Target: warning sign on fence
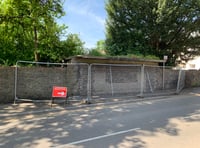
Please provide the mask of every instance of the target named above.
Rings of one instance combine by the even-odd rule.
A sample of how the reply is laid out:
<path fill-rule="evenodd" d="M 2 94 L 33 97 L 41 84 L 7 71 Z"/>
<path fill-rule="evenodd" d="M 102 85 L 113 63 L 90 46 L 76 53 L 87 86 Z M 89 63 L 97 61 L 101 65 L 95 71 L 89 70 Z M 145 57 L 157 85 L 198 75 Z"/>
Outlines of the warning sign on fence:
<path fill-rule="evenodd" d="M 67 94 L 67 87 L 65 87 L 53 86 L 52 98 L 53 97 L 66 98 Z"/>

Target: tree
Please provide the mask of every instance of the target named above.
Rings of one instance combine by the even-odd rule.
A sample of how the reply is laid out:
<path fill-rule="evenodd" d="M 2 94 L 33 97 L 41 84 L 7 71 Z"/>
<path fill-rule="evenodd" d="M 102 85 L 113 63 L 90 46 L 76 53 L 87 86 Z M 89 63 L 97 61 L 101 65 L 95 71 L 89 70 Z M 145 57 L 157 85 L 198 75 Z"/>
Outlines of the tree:
<path fill-rule="evenodd" d="M 88 55 L 95 56 L 105 56 L 105 41 L 103 40 L 99 40 L 98 42 L 97 40 L 96 47 L 95 48 L 90 50 L 88 54 Z"/>
<path fill-rule="evenodd" d="M 80 39 L 78 34 L 70 34 L 68 35 L 66 40 L 61 41 L 61 44 L 57 51 L 57 57 L 61 58 L 58 60 L 62 61 L 61 60 L 66 58 L 67 57 L 76 55 L 80 55 L 84 54 L 84 42 L 80 41 L 82 40 Z"/>
<path fill-rule="evenodd" d="M 82 39 L 80 39 L 78 34 L 69 34 L 66 40 L 65 42 L 64 40 L 64 45 L 65 45 L 64 47 L 70 52 L 66 52 L 66 53 L 65 57 L 69 56 L 76 55 L 84 54 L 84 45 L 85 43 L 80 40 Z"/>
<path fill-rule="evenodd" d="M 60 33 L 67 27 L 61 27 L 57 25 L 55 19 L 60 17 L 64 15 L 64 12 L 62 6 L 62 0 L 4 0 L 0 2 L 0 33 L 4 35 L 3 38 L 5 44 L 13 44 L 12 50 L 17 52 L 16 56 L 20 55 L 20 54 L 25 56 L 19 56 L 19 58 L 26 59 L 29 57 L 29 59 L 35 59 L 35 61 L 40 61 L 41 56 L 45 51 L 47 55 L 51 49 L 52 50 L 59 41 Z M 10 48 L 6 50 L 11 50 Z M 1 49 L 0 53 L 3 50 Z"/>
<path fill-rule="evenodd" d="M 194 0 L 127 0 L 107 0 L 106 8 L 108 15 L 106 33 L 106 48 L 108 53 L 112 55 L 142 54 L 145 55 L 152 54 L 159 57 L 163 60 L 163 55 L 169 55 L 168 64 L 175 64 L 175 60 L 179 57 L 183 60 L 186 60 L 195 55 L 199 54 L 200 44 L 200 1 Z"/>

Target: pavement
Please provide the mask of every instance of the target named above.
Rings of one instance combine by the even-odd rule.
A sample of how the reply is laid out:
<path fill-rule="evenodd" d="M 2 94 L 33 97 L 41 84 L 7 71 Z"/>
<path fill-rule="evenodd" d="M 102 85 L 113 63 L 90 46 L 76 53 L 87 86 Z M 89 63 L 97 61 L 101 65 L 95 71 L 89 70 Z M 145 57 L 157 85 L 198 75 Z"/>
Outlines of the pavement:
<path fill-rule="evenodd" d="M 87 101 L 71 101 L 65 105 L 64 101 L 60 101 L 56 102 L 51 106 L 51 101 L 39 102 L 18 102 L 15 104 L 0 104 L 0 118 L 15 116 L 25 115 L 29 114 L 33 114 L 49 112 L 58 112 L 62 110 L 70 110 L 82 108 L 87 107 L 92 107 L 101 105 L 114 104 L 121 104 L 131 102 L 135 102 L 152 100 L 159 99 L 165 99 L 169 98 L 169 95 L 174 95 L 174 93 L 170 94 L 169 93 L 165 94 L 161 93 L 153 96 L 150 95 L 143 98 L 138 97 L 134 96 L 116 97 L 109 97 L 94 99 L 91 100 L 88 104 Z M 194 88 L 185 89 L 179 94 L 182 95 L 190 95 L 199 94 L 200 92 L 200 87 L 198 87 Z"/>
<path fill-rule="evenodd" d="M 42 147 L 54 147 L 93 148 L 112 147 L 133 148 L 159 148 L 160 146 L 168 148 L 188 148 L 199 148 L 200 146 L 198 140 L 200 137 L 198 131 L 200 131 L 200 98 L 200 88 L 184 89 L 179 95 L 163 95 L 141 98 L 128 96 L 124 97 L 100 98 L 92 100 L 92 104 L 86 104 L 83 102 L 72 102 L 64 107 L 64 102 L 57 102 L 51 107 L 50 101 L 41 103 L 37 102 L 17 102 L 17 104 L 8 104 L 0 105 L 0 147 L 4 147 L 23 148 L 27 147 L 31 148 Z"/>
<path fill-rule="evenodd" d="M 57 101 L 51 106 L 51 100 L 47 101 L 46 99 L 44 102 L 20 102 L 18 100 L 16 104 L 0 104 L 0 119 L 6 117 L 17 116 L 31 114 L 36 114 L 48 112 L 58 112 L 62 110 L 69 110 L 78 109 L 86 107 L 92 107 L 100 105 L 122 103 L 122 102 L 125 103 L 131 101 L 138 101 L 142 99 L 137 98 L 133 99 L 132 97 L 128 97 L 124 98 L 106 98 L 92 99 L 89 104 L 87 101 L 70 101 L 70 102 L 65 104 L 64 101 L 59 100 Z"/>

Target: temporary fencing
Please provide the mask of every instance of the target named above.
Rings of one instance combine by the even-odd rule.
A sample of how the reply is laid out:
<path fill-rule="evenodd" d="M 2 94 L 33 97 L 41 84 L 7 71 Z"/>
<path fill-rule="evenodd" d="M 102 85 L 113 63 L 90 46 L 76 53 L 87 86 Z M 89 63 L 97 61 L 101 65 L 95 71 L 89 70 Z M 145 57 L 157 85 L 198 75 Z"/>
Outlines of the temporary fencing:
<path fill-rule="evenodd" d="M 137 96 L 141 97 L 172 93 L 173 94 L 179 92 L 184 88 L 184 84 L 185 78 L 184 71 L 181 70 L 177 70 L 172 67 L 155 66 L 143 65 L 132 65 L 112 64 L 91 64 L 91 94 L 92 98 L 100 98 L 103 96 L 108 96 L 112 97 L 117 96 Z"/>
<path fill-rule="evenodd" d="M 92 96 L 93 98 L 97 98 L 100 96 L 104 96 L 133 95 L 137 94 L 140 90 L 141 84 L 140 85 L 141 73 L 141 66 L 139 65 L 131 65 L 113 64 L 109 64 L 111 65 L 105 64 L 92 64 L 91 67 L 91 88 Z"/>
<path fill-rule="evenodd" d="M 141 92 L 139 92 L 143 95 L 154 95 L 167 94 L 171 93 L 173 94 L 178 92 L 177 89 L 179 89 L 179 91 L 183 89 L 184 85 L 185 78 L 184 71 L 180 70 L 181 69 L 177 70 L 172 67 L 166 66 L 168 67 L 158 66 L 144 66 L 144 77 L 143 88 Z M 179 82 L 182 81 L 184 82 Z M 181 88 L 180 86 L 181 83 Z"/>
<path fill-rule="evenodd" d="M 84 100 L 91 101 L 93 99 L 121 96 L 119 97 L 128 96 L 137 96 L 144 97 L 148 95 L 154 95 L 174 93 L 178 93 L 184 88 L 185 82 L 185 71 L 181 70 L 177 70 L 172 67 L 140 65 L 124 64 L 97 64 L 75 63 L 55 63 L 39 62 L 19 61 L 16 63 L 15 74 L 15 97 L 14 102 L 21 100 L 30 100 L 34 101 L 41 100 L 50 100 L 53 86 L 60 86 L 67 87 L 68 93 L 68 97 L 72 100 Z"/>
<path fill-rule="evenodd" d="M 52 91 L 53 86 L 60 86 L 67 87 L 68 91 L 68 97 L 72 97 L 79 100 L 83 99 L 83 97 L 87 98 L 88 94 L 87 93 L 89 83 L 88 82 L 88 64 L 82 63 L 55 63 L 37 62 L 23 61 L 19 61 L 16 63 L 15 74 L 15 100 L 14 102 L 22 100 L 29 100 L 34 101 L 49 100 L 51 99 Z"/>

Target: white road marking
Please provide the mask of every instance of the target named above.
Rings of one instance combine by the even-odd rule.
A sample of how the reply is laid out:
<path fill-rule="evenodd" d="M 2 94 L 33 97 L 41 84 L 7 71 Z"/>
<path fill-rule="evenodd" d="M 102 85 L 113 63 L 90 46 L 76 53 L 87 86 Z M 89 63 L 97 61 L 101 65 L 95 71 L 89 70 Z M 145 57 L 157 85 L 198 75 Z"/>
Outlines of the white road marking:
<path fill-rule="evenodd" d="M 91 138 L 85 139 L 78 141 L 72 142 L 65 145 L 60 146 L 59 148 L 62 148 L 63 146 L 63 148 L 70 145 L 74 145 L 87 142 L 96 140 L 105 138 L 118 135 L 123 134 L 134 131 L 140 130 L 140 128 L 135 128 L 127 130 L 117 132 L 104 135 Z"/>

